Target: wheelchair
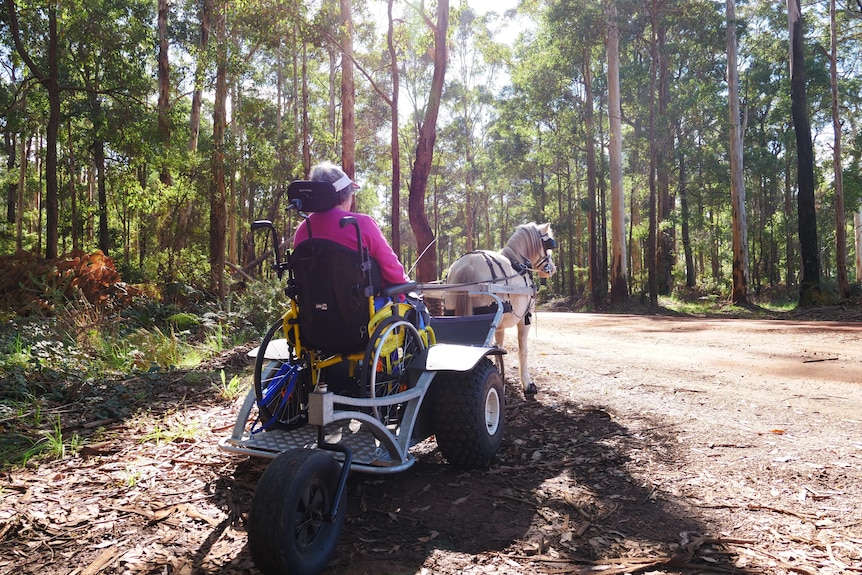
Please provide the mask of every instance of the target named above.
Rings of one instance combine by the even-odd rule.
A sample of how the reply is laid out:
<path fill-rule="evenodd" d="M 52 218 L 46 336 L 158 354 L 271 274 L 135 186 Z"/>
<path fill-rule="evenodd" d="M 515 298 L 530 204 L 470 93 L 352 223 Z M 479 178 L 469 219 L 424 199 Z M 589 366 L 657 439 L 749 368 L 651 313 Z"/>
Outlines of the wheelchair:
<path fill-rule="evenodd" d="M 316 574 L 323 570 L 334 552 L 346 514 L 346 483 L 350 471 L 385 475 L 407 469 L 416 461 L 409 449 L 433 435 L 445 459 L 457 468 L 472 469 L 488 466 L 501 445 L 505 422 L 504 382 L 492 358 L 505 352 L 489 344 L 504 308 L 483 317 L 433 319 L 417 292 L 442 288 L 411 283 L 380 289 L 379 270 L 363 245 L 360 228 L 354 217 L 345 216 L 338 225 L 355 228 L 357 250 L 313 236 L 281 255 L 277 230 L 270 221 L 256 221 L 251 228 L 269 232 L 275 254 L 274 271 L 284 281 L 289 306 L 250 354 L 254 359 L 253 386 L 240 409 L 232 434 L 218 445 L 225 451 L 273 459 L 258 482 L 249 514 L 248 533 L 250 551 L 255 565 L 266 575 Z M 328 182 L 294 181 L 287 190 L 291 208 L 301 215 L 331 209 L 336 205 L 336 191 Z M 434 321 L 447 336 L 448 341 L 438 341 Z M 462 340 L 469 333 L 478 334 L 469 341 Z"/>

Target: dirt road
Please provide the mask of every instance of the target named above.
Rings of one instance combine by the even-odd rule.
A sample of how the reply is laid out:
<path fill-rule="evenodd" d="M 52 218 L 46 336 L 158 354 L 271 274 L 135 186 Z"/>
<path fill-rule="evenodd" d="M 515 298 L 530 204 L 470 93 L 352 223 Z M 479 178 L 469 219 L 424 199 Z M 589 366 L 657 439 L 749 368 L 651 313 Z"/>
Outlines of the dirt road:
<path fill-rule="evenodd" d="M 672 418 L 676 412 L 700 420 L 714 433 L 723 434 L 743 425 L 757 430 L 784 428 L 788 434 L 805 433 L 823 434 L 824 439 L 844 429 L 862 439 L 862 324 L 854 323 L 757 320 L 714 320 L 655 316 L 539 313 L 530 340 L 537 368 L 549 370 L 547 386 L 580 402 L 612 404 L 615 409 L 625 411 L 628 407 L 647 408 L 659 416 Z M 624 397 L 637 397 L 637 402 L 627 402 Z"/>
<path fill-rule="evenodd" d="M 464 473 L 446 465 L 431 439 L 416 447 L 417 462 L 410 470 L 388 477 L 352 475 L 348 483 L 348 516 L 338 547 L 325 575 L 485 574 L 588 573 L 794 573 L 830 575 L 862 572 L 862 324 L 729 320 L 539 312 L 530 339 L 531 373 L 541 393 L 530 401 L 518 395 L 516 352 L 509 346 L 507 430 L 497 461 L 487 470 Z M 0 475 L 0 573 L 52 575 L 254 573 L 246 544 L 246 520 L 251 497 L 266 462 L 224 454 L 214 446 L 229 431 L 237 406 L 218 401 L 205 374 L 159 382 L 140 378 L 141 389 L 157 397 L 143 414 L 115 422 L 87 440 L 80 456 Z M 193 424 L 200 430 L 192 439 L 153 441 L 155 431 Z M 86 401 L 63 407 L 65 420 L 83 434 L 87 423 Z"/>
<path fill-rule="evenodd" d="M 384 553 L 367 553 L 361 537 L 389 531 L 374 525 L 374 514 L 361 516 L 348 527 L 354 553 L 347 563 L 336 560 L 331 572 L 514 573 L 587 573 L 594 565 L 604 565 L 606 573 L 626 572 L 675 573 L 708 568 L 739 573 L 862 573 L 862 323 L 690 319 L 664 316 L 540 313 L 536 315 L 530 340 L 531 373 L 541 392 L 533 402 L 510 396 L 508 433 L 498 466 L 483 474 L 456 475 L 429 454 L 414 471 L 377 492 L 371 485 L 360 486 L 369 510 L 376 494 L 395 531 L 382 538 Z M 507 376 L 512 393 L 518 390 L 514 331 L 507 335 Z M 409 549 L 422 549 L 412 563 L 402 563 Z"/>

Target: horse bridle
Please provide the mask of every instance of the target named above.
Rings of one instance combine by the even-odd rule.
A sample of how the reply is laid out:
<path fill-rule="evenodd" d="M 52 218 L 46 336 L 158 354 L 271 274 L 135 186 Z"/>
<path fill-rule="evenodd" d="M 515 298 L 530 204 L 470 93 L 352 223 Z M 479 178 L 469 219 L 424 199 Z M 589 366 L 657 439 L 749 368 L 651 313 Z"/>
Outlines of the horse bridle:
<path fill-rule="evenodd" d="M 543 269 L 545 273 L 550 274 L 553 269 L 553 265 L 551 255 L 547 252 L 556 248 L 557 245 L 555 240 L 546 232 L 540 232 L 540 240 L 543 252 L 543 257 L 536 264 L 536 270 Z"/>

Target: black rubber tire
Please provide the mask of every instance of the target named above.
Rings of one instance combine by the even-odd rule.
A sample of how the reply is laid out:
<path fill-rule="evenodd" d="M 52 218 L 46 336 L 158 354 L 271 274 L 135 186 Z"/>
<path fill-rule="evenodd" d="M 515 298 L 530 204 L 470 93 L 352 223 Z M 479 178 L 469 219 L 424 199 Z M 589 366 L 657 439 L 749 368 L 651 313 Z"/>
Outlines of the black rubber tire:
<path fill-rule="evenodd" d="M 438 446 L 446 460 L 453 466 L 464 469 L 486 468 L 491 462 L 501 446 L 505 425 L 505 396 L 503 380 L 491 360 L 484 358 L 470 371 L 462 373 L 442 373 L 437 375 L 432 383 L 433 395 L 434 430 Z"/>
<path fill-rule="evenodd" d="M 335 521 L 330 523 L 325 519 L 330 513 L 337 489 L 340 467 L 332 455 L 313 449 L 293 449 L 282 453 L 272 461 L 260 478 L 253 498 L 249 515 L 248 533 L 249 549 L 256 567 L 265 575 L 316 575 L 323 570 L 335 552 L 346 515 L 346 496 L 342 495 Z"/>
<path fill-rule="evenodd" d="M 266 358 L 266 349 L 274 340 L 287 339 L 292 363 L 299 361 L 293 352 L 293 346 L 289 343 L 284 332 L 283 322 L 280 318 L 269 330 L 262 341 L 256 358 L 253 375 L 253 382 L 261 423 L 268 423 L 266 428 L 270 429 L 289 428 L 304 424 L 305 418 L 302 405 L 304 392 L 302 388 L 302 381 L 296 381 L 291 391 L 291 395 L 286 402 L 282 402 L 281 398 L 285 392 L 285 380 L 276 376 L 286 362 Z M 272 399 L 264 401 L 265 393 L 268 387 L 273 387 L 274 392 L 268 394 Z"/>

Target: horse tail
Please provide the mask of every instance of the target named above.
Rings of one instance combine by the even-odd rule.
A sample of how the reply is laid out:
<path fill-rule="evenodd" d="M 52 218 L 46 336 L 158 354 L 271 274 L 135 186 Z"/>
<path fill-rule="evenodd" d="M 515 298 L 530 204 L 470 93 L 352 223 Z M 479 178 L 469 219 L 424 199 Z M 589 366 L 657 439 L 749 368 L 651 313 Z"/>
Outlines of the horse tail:
<path fill-rule="evenodd" d="M 455 310 L 454 312 L 456 316 L 466 316 L 473 315 L 473 308 L 470 297 L 465 293 L 460 292 L 455 294 L 454 298 L 455 304 Z"/>
<path fill-rule="evenodd" d="M 459 284 L 463 282 L 469 283 L 474 280 L 472 270 L 471 261 L 476 252 L 471 252 L 460 257 L 451 265 L 447 275 L 447 282 Z M 447 296 L 447 303 L 446 307 L 453 310 L 454 315 L 461 316 L 473 315 L 473 308 L 470 296 L 463 292 L 450 292 Z"/>

